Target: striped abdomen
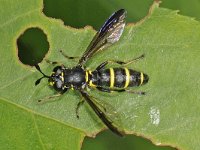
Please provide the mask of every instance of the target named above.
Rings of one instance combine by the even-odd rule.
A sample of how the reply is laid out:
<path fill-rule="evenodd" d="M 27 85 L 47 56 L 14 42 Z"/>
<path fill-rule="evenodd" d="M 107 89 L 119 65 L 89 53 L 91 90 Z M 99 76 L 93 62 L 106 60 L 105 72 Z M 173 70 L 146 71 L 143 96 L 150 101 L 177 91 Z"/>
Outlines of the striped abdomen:
<path fill-rule="evenodd" d="M 144 74 L 145 73 L 135 71 L 135 70 L 124 68 L 111 68 L 103 70 L 102 70 L 98 72 L 92 72 L 93 76 L 92 80 L 92 84 L 97 86 L 113 88 L 117 87 L 118 88 L 125 88 L 129 87 L 138 86 L 142 85 L 148 82 L 148 75 Z"/>

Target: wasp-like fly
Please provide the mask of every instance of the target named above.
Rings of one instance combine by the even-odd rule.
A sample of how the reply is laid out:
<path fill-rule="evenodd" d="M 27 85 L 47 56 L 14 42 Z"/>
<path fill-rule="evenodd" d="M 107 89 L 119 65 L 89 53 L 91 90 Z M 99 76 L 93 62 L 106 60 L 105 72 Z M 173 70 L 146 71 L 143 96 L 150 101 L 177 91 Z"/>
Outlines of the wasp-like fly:
<path fill-rule="evenodd" d="M 146 74 L 124 67 L 112 68 L 105 68 L 107 64 L 111 63 L 115 63 L 123 66 L 131 63 L 139 59 L 144 57 L 144 54 L 128 62 L 108 60 L 102 63 L 93 71 L 86 69 L 85 64 L 93 55 L 102 50 L 113 44 L 119 40 L 121 36 L 125 26 L 125 22 L 126 12 L 124 9 L 121 9 L 111 15 L 110 17 L 96 34 L 84 53 L 76 66 L 72 68 L 68 68 L 63 65 L 57 66 L 53 69 L 53 73 L 49 76 L 43 73 L 40 68 L 39 65 L 35 65 L 36 69 L 41 72 L 43 76 L 35 82 L 35 85 L 39 84 L 42 78 L 48 78 L 49 85 L 59 92 L 57 95 L 47 97 L 44 99 L 50 99 L 63 94 L 70 89 L 73 89 L 79 92 L 91 107 L 96 114 L 109 129 L 118 135 L 122 136 L 124 132 L 118 128 L 113 121 L 112 118 L 106 115 L 106 110 L 101 107 L 95 102 L 94 98 L 89 95 L 86 89 L 89 88 L 94 88 L 99 90 L 103 92 L 109 92 L 114 91 L 119 92 L 123 92 L 125 91 L 140 94 L 144 94 L 144 92 L 140 92 L 130 91 L 128 88 L 130 87 L 139 86 L 147 83 L 149 78 Z M 61 51 L 64 56 L 69 59 L 73 59 L 76 57 L 70 57 L 66 55 Z M 76 113 L 81 103 L 80 101 L 77 106 Z M 50 63 L 56 64 L 56 62 L 52 62 Z M 78 112 L 76 117 L 79 117 Z M 38 101 L 45 100 L 42 99 Z"/>

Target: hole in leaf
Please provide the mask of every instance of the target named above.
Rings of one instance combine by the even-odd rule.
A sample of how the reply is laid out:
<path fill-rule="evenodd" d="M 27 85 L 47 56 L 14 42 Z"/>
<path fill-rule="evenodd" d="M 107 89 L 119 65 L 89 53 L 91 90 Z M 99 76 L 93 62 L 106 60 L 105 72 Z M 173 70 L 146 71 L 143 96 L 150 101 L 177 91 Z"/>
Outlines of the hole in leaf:
<path fill-rule="evenodd" d="M 123 150 L 121 149 L 128 150 L 167 150 L 175 150 L 177 149 L 167 146 L 157 146 L 152 143 L 148 140 L 141 137 L 136 136 L 132 135 L 127 135 L 124 137 L 119 137 L 115 135 L 108 130 L 97 135 L 97 136 L 95 139 L 86 137 L 83 143 L 82 149 L 80 150 L 90 150 L 98 148 L 98 150 L 112 149 L 117 150 Z"/>
<path fill-rule="evenodd" d="M 48 51 L 49 47 L 49 43 L 48 43 L 46 34 L 40 29 L 38 28 L 29 28 L 17 39 L 18 53 L 19 60 L 24 64 L 33 66 L 33 65 L 37 64 L 41 62 L 45 56 L 45 55 Z"/>
<path fill-rule="evenodd" d="M 66 0 L 58 1 L 48 0 L 44 0 L 44 7 L 43 12 L 46 16 L 63 20 L 65 25 L 67 25 L 71 26 L 75 28 L 82 28 L 86 26 L 86 25 L 90 25 L 93 26 L 96 30 L 100 30 L 99 29 L 110 15 L 119 9 L 123 8 L 127 10 L 127 22 L 136 22 L 140 20 L 145 17 L 148 13 L 149 9 L 153 2 L 153 0 L 143 1 L 134 1 L 118 2 L 112 1 L 112 4 L 110 1 L 106 0 L 97 1 L 95 0 L 87 0 L 87 2 L 83 1 Z"/>

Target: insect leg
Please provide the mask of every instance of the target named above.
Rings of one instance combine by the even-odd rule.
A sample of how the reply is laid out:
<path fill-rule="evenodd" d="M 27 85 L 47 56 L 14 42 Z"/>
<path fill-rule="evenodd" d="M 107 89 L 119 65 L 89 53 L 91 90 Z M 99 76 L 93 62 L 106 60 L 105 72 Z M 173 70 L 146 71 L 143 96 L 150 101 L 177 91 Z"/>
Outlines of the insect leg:
<path fill-rule="evenodd" d="M 99 86 L 97 87 L 96 87 L 99 91 L 106 92 L 110 92 L 112 91 L 108 88 L 104 88 Z"/>
<path fill-rule="evenodd" d="M 141 91 L 134 91 L 126 89 L 113 89 L 102 87 L 96 87 L 97 89 L 103 92 L 109 92 L 109 93 L 114 91 L 115 92 L 126 92 L 140 95 L 145 95 L 145 92 Z"/>
<path fill-rule="evenodd" d="M 109 129 L 116 134 L 120 136 L 123 136 L 122 130 L 121 132 L 115 125 L 114 127 L 112 120 L 109 120 L 105 114 L 93 101 L 91 97 L 92 96 L 89 96 L 87 92 L 82 90 L 79 90 L 81 94 L 85 99 L 90 106 L 96 114 Z"/>
<path fill-rule="evenodd" d="M 47 59 L 45 59 L 46 62 L 52 65 L 62 64 L 62 63 L 55 61 L 51 61 Z"/>
<path fill-rule="evenodd" d="M 125 92 L 127 90 L 123 89 L 112 89 L 98 86 L 95 88 L 98 89 L 100 91 L 104 92 L 108 92 L 109 93 L 114 91 L 119 92 Z"/>
<path fill-rule="evenodd" d="M 60 52 L 65 58 L 73 60 L 74 59 L 79 59 L 79 57 L 73 57 L 66 55 L 61 49 Z"/>
<path fill-rule="evenodd" d="M 144 58 L 146 56 L 143 54 L 141 55 L 140 56 L 126 62 L 123 62 L 125 63 L 121 65 L 125 65 L 124 66 L 135 62 L 139 60 Z"/>
<path fill-rule="evenodd" d="M 51 96 L 48 96 L 38 100 L 39 105 L 40 104 L 43 104 L 47 102 L 54 101 L 56 99 L 53 99 L 60 96 L 63 95 L 59 93 Z"/>
<path fill-rule="evenodd" d="M 80 57 L 75 57 L 67 56 L 61 49 L 60 52 L 65 58 L 73 60 L 78 58 Z M 55 61 L 51 61 L 47 59 L 45 59 L 46 62 L 50 64 L 55 65 L 57 64 L 62 65 L 62 63 L 60 62 Z"/>
<path fill-rule="evenodd" d="M 57 94 L 50 96 L 48 96 L 38 100 L 38 104 L 43 104 L 47 102 L 53 101 L 57 100 L 53 98 L 59 97 L 65 93 L 68 89 L 66 89 L 61 92 Z"/>
<path fill-rule="evenodd" d="M 121 65 L 125 65 L 123 66 L 130 64 L 139 60 L 143 58 L 144 58 L 144 54 L 142 54 L 142 55 L 138 57 L 133 59 L 126 62 L 115 60 L 108 60 L 99 65 L 96 69 L 98 71 L 104 68 L 107 64 L 111 63 L 111 64 L 115 63 Z"/>
<path fill-rule="evenodd" d="M 126 90 L 126 92 L 136 94 L 141 95 L 145 95 L 146 93 L 147 92 L 139 91 Z"/>
<path fill-rule="evenodd" d="M 84 105 L 82 104 L 86 101 L 82 100 L 78 102 L 80 103 L 77 104 L 76 111 L 76 116 L 79 120 L 79 109 L 81 105 Z"/>

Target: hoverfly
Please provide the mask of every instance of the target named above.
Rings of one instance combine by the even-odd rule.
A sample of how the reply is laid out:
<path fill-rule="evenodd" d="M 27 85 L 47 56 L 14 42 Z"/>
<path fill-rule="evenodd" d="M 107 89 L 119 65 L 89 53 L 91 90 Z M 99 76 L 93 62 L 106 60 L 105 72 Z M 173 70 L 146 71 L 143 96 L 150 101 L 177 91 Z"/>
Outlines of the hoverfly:
<path fill-rule="evenodd" d="M 39 78 L 35 83 L 35 85 L 39 84 L 42 78 L 48 78 L 49 85 L 53 87 L 59 94 L 52 96 L 47 97 L 47 99 L 53 98 L 61 95 L 68 91 L 69 89 L 73 89 L 79 92 L 83 97 L 88 104 L 89 104 L 96 114 L 102 121 L 110 130 L 118 135 L 123 136 L 123 131 L 118 128 L 114 123 L 111 118 L 106 115 L 106 110 L 102 109 L 95 101 L 93 97 L 88 94 L 86 88 L 94 88 L 100 91 L 105 92 L 117 91 L 115 92 L 124 92 L 126 91 L 139 94 L 144 94 L 144 92 L 140 92 L 130 91 L 126 88 L 143 85 L 147 83 L 149 78 L 146 74 L 124 67 L 112 68 L 105 68 L 107 64 L 111 63 L 115 63 L 120 65 L 124 65 L 129 64 L 135 61 L 144 57 L 144 54 L 132 60 L 127 62 L 119 61 L 111 61 L 109 60 L 102 63 L 93 71 L 86 69 L 85 64 L 92 56 L 98 52 L 103 50 L 109 46 L 113 44 L 119 40 L 121 36 L 125 26 L 125 22 L 126 12 L 124 9 L 120 9 L 111 15 L 110 17 L 96 34 L 75 67 L 71 68 L 68 68 L 63 65 L 57 66 L 53 69 L 53 73 L 49 76 L 43 73 L 40 68 L 38 64 L 35 65 L 36 69 L 42 73 L 43 77 Z M 66 55 L 61 51 L 64 56 L 69 59 L 73 59 L 76 57 L 70 57 Z M 77 112 L 81 102 L 79 102 L 77 106 L 76 111 Z M 56 62 L 52 62 L 50 63 L 56 64 Z M 79 117 L 78 112 L 76 117 Z"/>

